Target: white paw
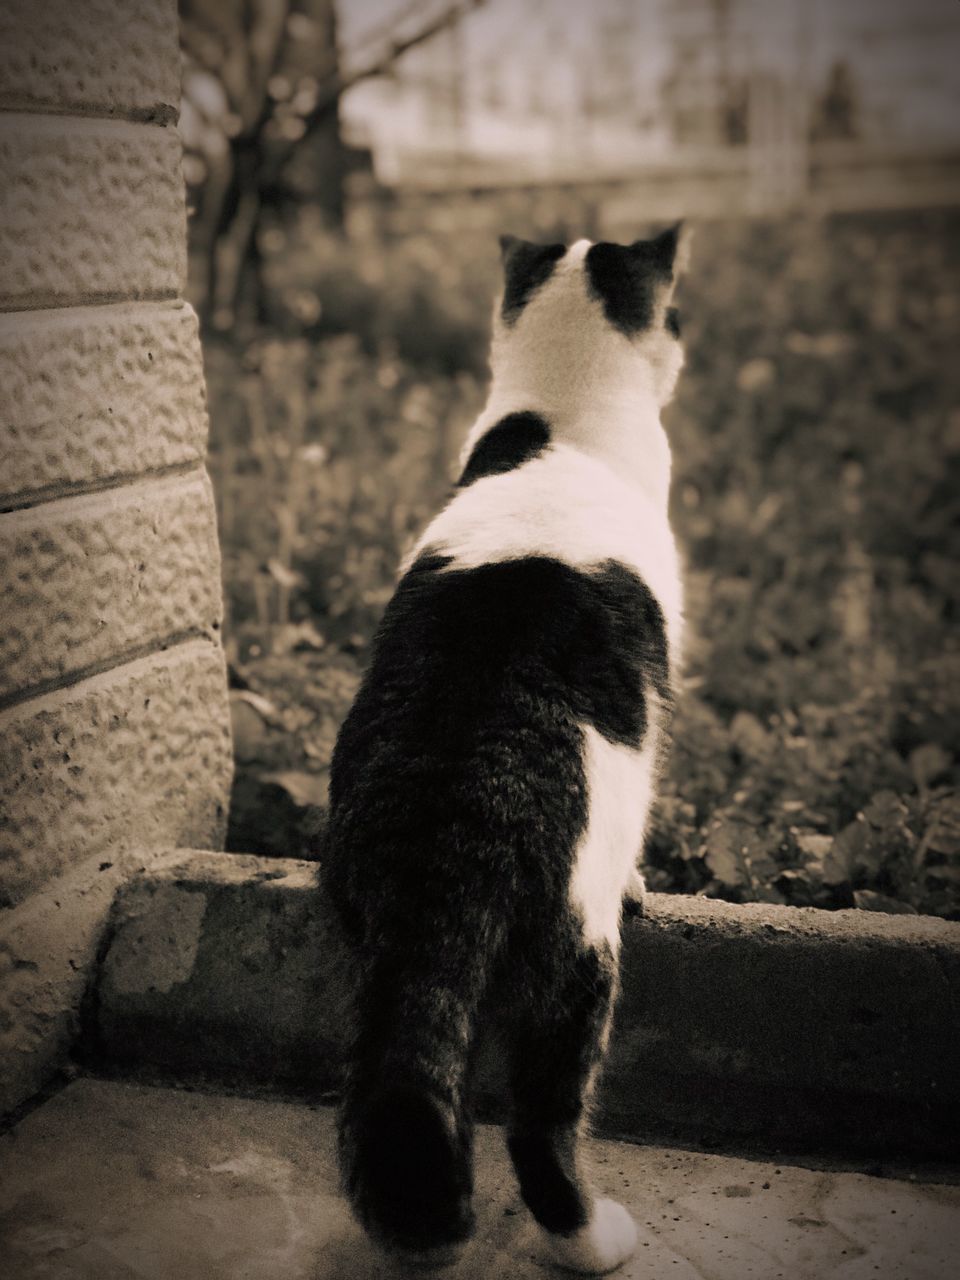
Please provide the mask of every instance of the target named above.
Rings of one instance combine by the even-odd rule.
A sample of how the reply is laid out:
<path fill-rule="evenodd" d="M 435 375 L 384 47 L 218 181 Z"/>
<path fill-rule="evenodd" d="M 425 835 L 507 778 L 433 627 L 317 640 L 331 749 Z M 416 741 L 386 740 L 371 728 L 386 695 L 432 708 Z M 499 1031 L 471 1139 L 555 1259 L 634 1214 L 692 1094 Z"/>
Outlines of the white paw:
<path fill-rule="evenodd" d="M 588 1275 L 604 1275 L 616 1269 L 633 1254 L 637 1241 L 637 1229 L 630 1215 L 622 1205 L 610 1199 L 599 1199 L 594 1204 L 591 1218 L 586 1226 L 568 1237 L 541 1232 L 549 1260 L 558 1267 Z"/>

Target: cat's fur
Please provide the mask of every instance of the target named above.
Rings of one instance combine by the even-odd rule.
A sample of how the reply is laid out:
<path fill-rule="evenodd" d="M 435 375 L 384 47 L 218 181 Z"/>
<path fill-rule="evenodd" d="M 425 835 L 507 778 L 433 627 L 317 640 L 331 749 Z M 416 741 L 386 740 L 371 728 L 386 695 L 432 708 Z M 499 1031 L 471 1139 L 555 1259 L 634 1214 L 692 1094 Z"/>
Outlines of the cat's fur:
<path fill-rule="evenodd" d="M 672 297 L 678 266 L 678 229 L 674 228 L 649 242 L 540 246 L 504 237 L 505 289 L 494 326 L 490 399 L 467 439 L 458 490 L 412 551 L 379 630 L 367 675 L 339 736 L 333 763 L 321 882 L 341 931 L 349 975 L 352 1027 L 340 1117 L 340 1155 L 344 1185 L 360 1222 L 382 1247 L 407 1257 L 439 1261 L 456 1254 L 473 1229 L 469 1091 L 479 1021 L 493 1015 L 503 1039 L 512 1099 L 508 1144 L 523 1194 L 555 1261 L 585 1272 L 609 1271 L 634 1248 L 635 1228 L 622 1206 L 594 1199 L 578 1165 L 578 1134 L 608 1034 L 615 991 L 622 901 L 640 886 L 637 870 L 681 639 L 681 579 L 667 515 L 670 454 L 659 416 L 683 364 Z"/>

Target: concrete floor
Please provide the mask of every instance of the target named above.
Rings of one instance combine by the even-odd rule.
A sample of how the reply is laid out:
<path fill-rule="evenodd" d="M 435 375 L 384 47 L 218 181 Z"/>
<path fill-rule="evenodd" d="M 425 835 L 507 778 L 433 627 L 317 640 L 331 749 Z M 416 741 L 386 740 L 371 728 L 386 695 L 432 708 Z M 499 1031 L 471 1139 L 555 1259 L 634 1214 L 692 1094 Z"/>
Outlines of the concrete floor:
<path fill-rule="evenodd" d="M 332 1112 L 288 1104 L 81 1079 L 47 1102 L 0 1140 L 0 1274 L 7 1280 L 330 1280 L 384 1280 L 395 1273 L 369 1251 L 336 1192 Z M 947 1280 L 960 1274 L 960 1187 L 814 1170 L 714 1155 L 597 1141 L 590 1148 L 599 1188 L 629 1204 L 641 1234 L 636 1255 L 617 1275 L 675 1280 Z M 478 1135 L 477 1201 L 480 1225 L 476 1239 L 457 1267 L 441 1274 L 460 1280 L 543 1279 L 547 1273 L 534 1260 L 530 1221 L 519 1199 L 497 1128 L 483 1126 Z"/>

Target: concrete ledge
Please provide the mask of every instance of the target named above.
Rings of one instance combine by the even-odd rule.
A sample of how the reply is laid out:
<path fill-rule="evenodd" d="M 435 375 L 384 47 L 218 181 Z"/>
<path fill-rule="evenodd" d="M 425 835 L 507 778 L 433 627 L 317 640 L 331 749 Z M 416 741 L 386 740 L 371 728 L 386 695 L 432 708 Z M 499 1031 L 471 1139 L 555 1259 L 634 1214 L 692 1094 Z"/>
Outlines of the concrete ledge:
<path fill-rule="evenodd" d="M 651 894 L 646 919 L 630 921 L 624 931 L 623 990 L 597 1110 L 599 1129 L 632 1136 L 665 1136 L 691 1141 L 756 1141 L 797 1149 L 814 1148 L 942 1158 L 954 1154 L 960 1099 L 960 926 L 933 918 L 745 906 Z M 320 1089 L 335 1085 L 339 1018 L 334 977 L 323 966 L 326 927 L 313 894 L 316 867 L 308 863 L 225 854 L 179 853 L 164 860 L 120 890 L 111 939 L 99 977 L 94 1033 L 101 1055 L 120 1065 Z M 484 1093 L 499 1096 L 496 1072 L 484 1073 Z"/>
<path fill-rule="evenodd" d="M 314 863 L 180 850 L 121 888 L 115 908 L 110 940 L 97 981 L 95 1034 L 101 1054 L 124 1066 L 145 1065 L 188 1074 L 207 1074 L 234 1082 L 335 1085 L 338 1037 L 335 995 L 322 968 L 324 927 L 316 912 Z"/>
<path fill-rule="evenodd" d="M 45 893 L 34 895 L 18 908 L 0 913 L 0 1114 L 4 1114 L 37 1093 L 66 1060 L 79 1032 L 80 1008 L 117 889 L 124 880 L 145 869 L 158 854 L 136 849 L 116 854 L 111 862 L 96 855 L 48 885 Z"/>
<path fill-rule="evenodd" d="M 9 625 L 0 638 L 0 702 L 24 695 L 35 687 L 65 682 L 88 669 L 101 668 L 134 651 L 155 648 L 175 637 L 202 633 L 215 640 L 222 612 L 215 505 L 209 479 L 201 468 L 184 475 L 122 487 L 0 515 L 0 600 Z"/>
<path fill-rule="evenodd" d="M 223 653 L 218 646 L 198 638 L 0 712 L 0 792 L 5 804 L 0 829 L 0 902 L 15 907 L 35 889 L 96 854 L 107 864 L 129 849 L 219 844 L 224 833 L 232 765 Z"/>
<path fill-rule="evenodd" d="M 706 1138 L 727 1136 L 847 1150 L 895 1150 L 933 1156 L 955 1156 L 960 1122 L 960 925 L 929 917 L 732 904 L 653 894 L 648 918 L 627 927 L 622 968 L 622 993 L 603 1097 L 606 1123 L 616 1131 L 656 1130 L 672 1136 L 697 1131 Z"/>
<path fill-rule="evenodd" d="M 0 316 L 0 383 L 5 391 L 0 413 L 0 454 L 4 459 L 0 504 L 3 509 L 71 491 L 82 486 L 96 487 L 141 473 L 202 462 L 207 429 L 197 320 L 191 308 L 180 301 L 18 312 Z"/>

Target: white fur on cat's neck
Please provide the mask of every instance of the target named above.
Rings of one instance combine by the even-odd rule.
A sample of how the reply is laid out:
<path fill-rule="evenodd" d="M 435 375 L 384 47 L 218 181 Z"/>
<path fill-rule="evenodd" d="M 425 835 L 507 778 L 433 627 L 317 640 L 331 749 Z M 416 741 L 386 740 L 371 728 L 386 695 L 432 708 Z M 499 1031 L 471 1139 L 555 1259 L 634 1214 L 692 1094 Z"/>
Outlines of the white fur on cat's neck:
<path fill-rule="evenodd" d="M 508 327 L 497 312 L 491 353 L 492 383 L 487 405 L 470 432 L 463 450 L 464 462 L 481 436 L 505 415 L 526 410 L 538 412 L 549 422 L 552 438 L 599 459 L 665 509 L 670 483 L 670 449 L 660 421 L 660 409 L 671 395 L 683 360 L 679 345 L 663 331 L 663 318 L 671 291 L 664 289 L 656 300 L 652 331 L 631 339 L 611 327 L 600 302 L 589 294 L 583 263 L 591 242 L 583 239 L 569 248 L 546 283 L 536 291 L 515 322 Z"/>
<path fill-rule="evenodd" d="M 402 575 L 426 548 L 452 557 L 450 568 L 467 568 L 528 555 L 545 555 L 586 571 L 611 558 L 630 567 L 648 583 L 663 611 L 672 659 L 678 656 L 682 630 L 682 602 L 678 558 L 667 518 L 671 452 L 660 419 L 660 407 L 671 395 L 682 363 L 681 345 L 662 326 L 671 291 L 664 287 L 655 301 L 654 325 L 644 334 L 630 339 L 610 326 L 600 302 L 589 294 L 583 262 L 591 243 L 583 239 L 571 247 L 510 327 L 495 317 L 492 357 L 493 381 L 487 405 L 469 433 L 461 456 L 464 463 L 480 438 L 508 412 L 539 411 L 550 425 L 551 445 L 540 456 L 509 472 L 490 476 L 459 491 L 434 519 L 399 567 Z"/>

